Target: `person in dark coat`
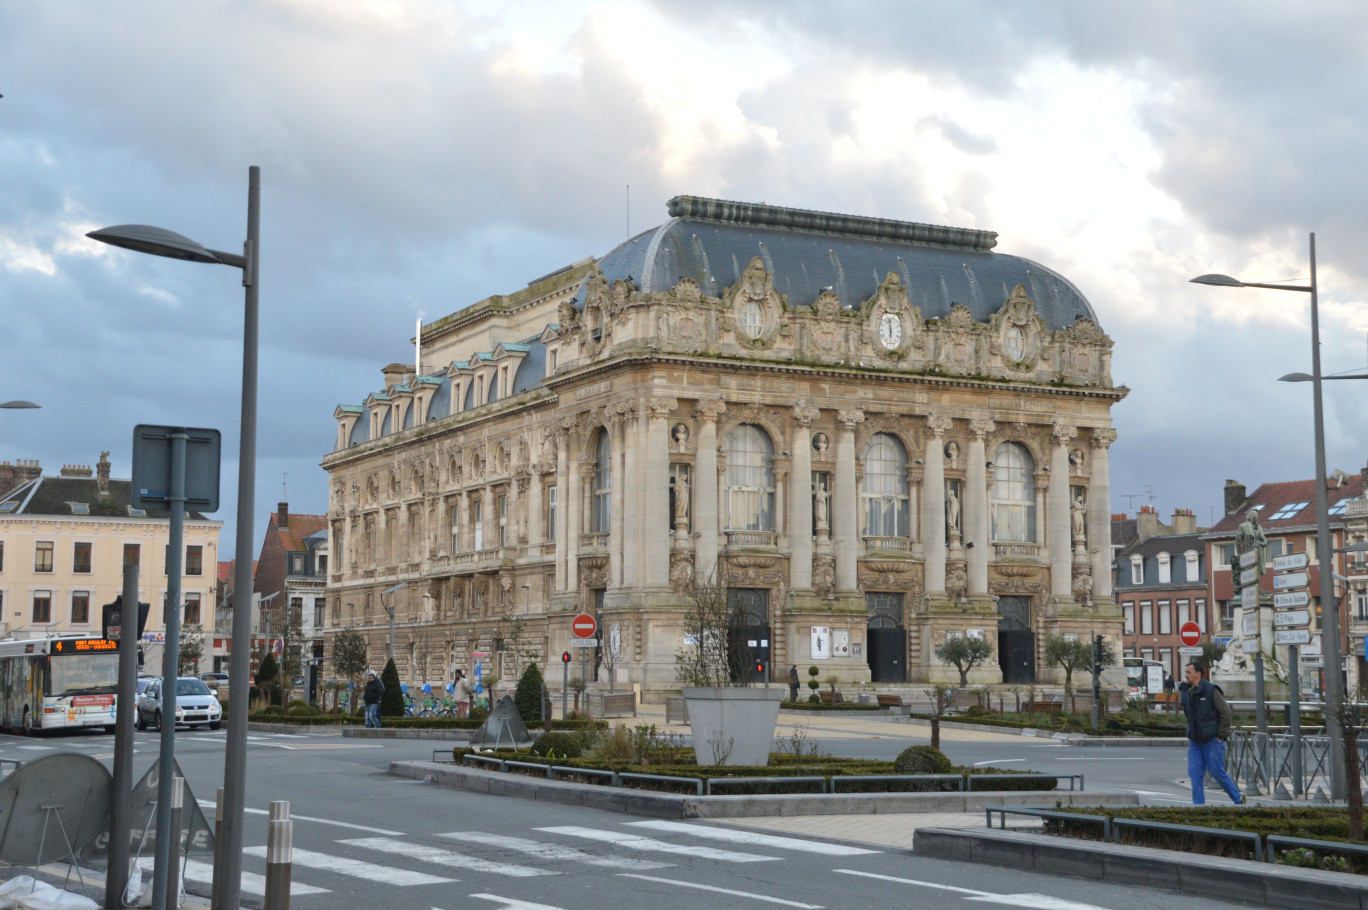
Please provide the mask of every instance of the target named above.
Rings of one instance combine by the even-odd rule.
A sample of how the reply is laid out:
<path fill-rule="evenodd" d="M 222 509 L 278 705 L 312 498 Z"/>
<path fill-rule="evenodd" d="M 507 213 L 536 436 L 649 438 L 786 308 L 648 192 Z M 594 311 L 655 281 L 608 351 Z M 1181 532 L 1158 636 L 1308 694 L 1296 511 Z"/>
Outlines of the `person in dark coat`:
<path fill-rule="evenodd" d="M 379 711 L 381 699 L 385 690 L 383 683 L 379 680 L 374 671 L 370 671 L 363 691 L 363 703 L 365 707 L 365 726 L 377 728 L 381 727 Z"/>
<path fill-rule="evenodd" d="M 792 665 L 788 675 L 788 683 L 790 691 L 790 701 L 797 703 L 800 685 L 800 679 L 796 665 Z"/>
<path fill-rule="evenodd" d="M 1189 740 L 1188 767 L 1194 805 L 1205 805 L 1204 778 L 1209 773 L 1237 806 L 1246 800 L 1225 769 L 1225 743 L 1229 736 L 1232 723 L 1232 712 L 1220 688 L 1207 679 L 1205 666 L 1193 661 L 1184 668 L 1184 681 L 1179 686 L 1183 709 L 1187 719 L 1187 735 Z"/>

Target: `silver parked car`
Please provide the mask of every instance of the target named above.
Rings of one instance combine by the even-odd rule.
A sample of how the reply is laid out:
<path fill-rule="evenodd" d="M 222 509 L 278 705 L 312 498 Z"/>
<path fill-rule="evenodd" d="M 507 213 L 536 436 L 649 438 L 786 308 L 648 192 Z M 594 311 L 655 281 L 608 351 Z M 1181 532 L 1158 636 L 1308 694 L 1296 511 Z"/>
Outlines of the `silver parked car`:
<path fill-rule="evenodd" d="M 210 729 L 220 729 L 222 721 L 222 708 L 217 698 L 204 681 L 194 677 L 179 677 L 177 683 L 174 724 L 195 727 L 207 724 Z M 140 730 L 146 730 L 150 724 L 160 730 L 163 716 L 162 679 L 153 679 L 138 698 L 136 725 Z"/>

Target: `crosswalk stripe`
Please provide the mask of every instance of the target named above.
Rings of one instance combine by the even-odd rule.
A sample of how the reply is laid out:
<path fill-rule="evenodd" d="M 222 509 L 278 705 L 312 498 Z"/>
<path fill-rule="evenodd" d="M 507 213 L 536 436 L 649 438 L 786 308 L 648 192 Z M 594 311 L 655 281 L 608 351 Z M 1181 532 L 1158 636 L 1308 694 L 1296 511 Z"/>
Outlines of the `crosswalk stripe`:
<path fill-rule="evenodd" d="M 544 904 L 528 902 L 487 893 L 477 893 L 469 895 L 474 898 L 496 902 L 502 905 L 496 910 L 562 910 L 562 908 Z"/>
<path fill-rule="evenodd" d="M 543 832 L 606 842 L 629 849 L 647 852 L 661 852 L 736 863 L 774 861 L 777 857 L 723 850 L 711 847 L 677 844 L 613 831 L 574 826 L 554 826 L 534 829 Z"/>
<path fill-rule="evenodd" d="M 696 837 L 777 849 L 784 849 L 833 856 L 850 856 L 872 854 L 880 851 L 839 844 L 820 842 L 740 830 L 664 820 L 650 820 L 628 823 L 629 826 L 647 828 L 660 831 L 686 834 Z"/>
<path fill-rule="evenodd" d="M 571 847 L 515 837 L 496 835 L 478 832 L 449 832 L 437 836 L 472 844 L 507 849 L 537 857 L 545 860 L 573 862 L 591 866 L 638 870 L 669 868 L 673 864 L 615 856 L 596 856 Z"/>
<path fill-rule="evenodd" d="M 296 848 L 292 852 L 292 862 L 296 865 L 402 887 L 418 885 L 448 883 L 456 880 L 379 865 L 348 858 L 313 852 Z M 263 857 L 267 856 L 267 847 L 263 845 L 243 849 L 245 855 Z"/>
<path fill-rule="evenodd" d="M 213 883 L 213 865 L 193 860 L 187 860 L 184 867 L 184 879 L 190 881 Z M 252 894 L 264 896 L 266 892 L 264 876 L 241 871 L 241 891 Z M 316 887 L 292 881 L 290 891 L 292 896 L 305 896 L 315 894 L 332 893 L 327 889 Z M 152 874 L 154 867 L 153 858 L 145 858 L 139 861 L 139 866 L 146 874 Z"/>
<path fill-rule="evenodd" d="M 405 856 L 418 860 L 468 871 L 484 872 L 514 877 L 527 877 L 560 874 L 552 870 L 545 870 L 527 866 L 490 861 L 435 847 L 376 837 L 343 840 L 338 843 L 388 853 Z"/>
<path fill-rule="evenodd" d="M 725 888 L 717 886 L 630 873 L 623 873 L 621 877 L 644 880 L 728 895 L 747 898 L 805 910 L 824 910 L 823 906 L 804 903 L 768 895 Z"/>

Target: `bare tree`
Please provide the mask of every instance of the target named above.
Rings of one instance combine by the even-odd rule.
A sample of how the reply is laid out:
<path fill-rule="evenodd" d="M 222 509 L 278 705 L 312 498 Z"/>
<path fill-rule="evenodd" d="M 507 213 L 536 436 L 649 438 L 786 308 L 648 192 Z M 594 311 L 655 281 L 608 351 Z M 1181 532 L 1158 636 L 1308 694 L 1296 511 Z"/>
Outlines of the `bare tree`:
<path fill-rule="evenodd" d="M 931 729 L 930 746 L 939 749 L 940 745 L 940 720 L 949 710 L 953 704 L 955 691 L 952 687 L 944 685 L 936 685 L 924 691 L 930 700 L 931 714 Z"/>
<path fill-rule="evenodd" d="M 1359 734 L 1368 724 L 1368 707 L 1354 699 L 1347 691 L 1335 698 L 1326 698 L 1325 712 L 1337 719 L 1341 729 L 1345 773 L 1348 820 L 1348 837 L 1352 840 L 1362 840 L 1364 835 L 1363 812 L 1363 797 L 1360 778 L 1362 772 L 1358 748 Z"/>
<path fill-rule="evenodd" d="M 688 594 L 689 607 L 684 618 L 684 644 L 675 652 L 677 681 L 685 686 L 720 687 L 748 684 L 749 653 L 743 636 L 739 634 L 740 617 L 715 569 L 711 577 L 696 584 Z"/>

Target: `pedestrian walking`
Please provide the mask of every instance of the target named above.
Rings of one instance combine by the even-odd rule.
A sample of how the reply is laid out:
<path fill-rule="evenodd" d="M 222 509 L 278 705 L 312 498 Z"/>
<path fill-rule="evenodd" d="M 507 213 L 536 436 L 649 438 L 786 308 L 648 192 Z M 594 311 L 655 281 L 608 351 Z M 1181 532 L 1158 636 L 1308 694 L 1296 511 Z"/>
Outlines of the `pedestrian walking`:
<path fill-rule="evenodd" d="M 379 711 L 381 699 L 385 690 L 383 684 L 373 670 L 368 672 L 368 676 L 363 693 L 363 701 L 365 708 L 365 726 L 369 728 L 380 728 L 381 724 Z"/>
<path fill-rule="evenodd" d="M 791 666 L 788 676 L 788 684 L 790 691 L 790 701 L 797 703 L 800 685 L 800 679 L 796 664 Z"/>
<path fill-rule="evenodd" d="M 457 670 L 454 685 L 454 693 L 457 706 L 457 716 L 463 719 L 468 717 L 473 692 L 462 670 Z"/>
<path fill-rule="evenodd" d="M 1207 679 L 1206 666 L 1192 661 L 1184 668 L 1184 681 L 1178 687 L 1187 721 L 1188 753 L 1188 768 L 1194 805 L 1205 805 L 1204 778 L 1209 772 L 1235 804 L 1244 804 L 1245 798 L 1225 769 L 1225 743 L 1229 736 L 1232 723 L 1232 712 L 1220 688 Z"/>

